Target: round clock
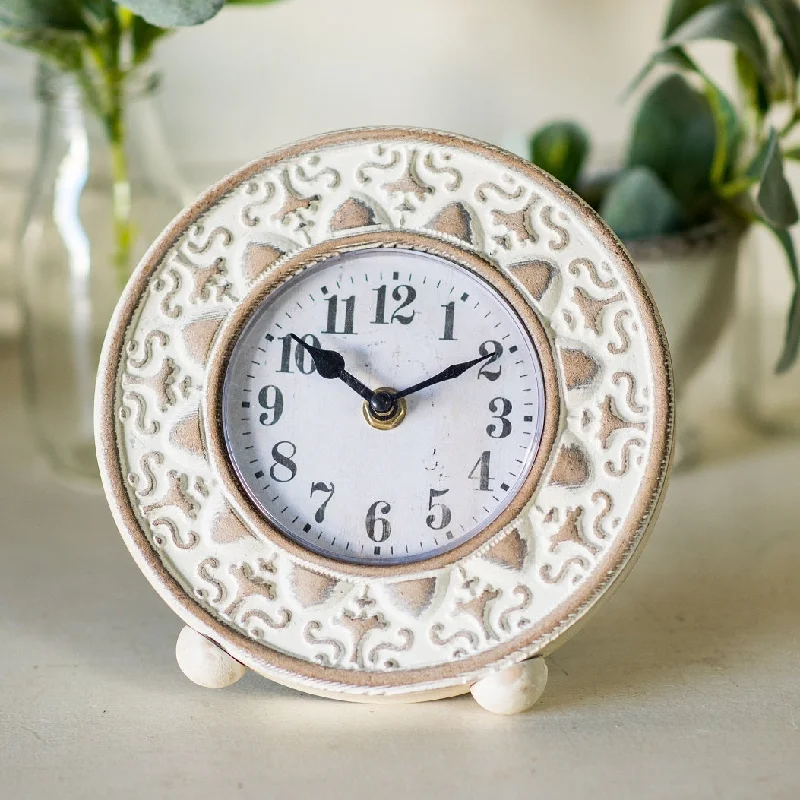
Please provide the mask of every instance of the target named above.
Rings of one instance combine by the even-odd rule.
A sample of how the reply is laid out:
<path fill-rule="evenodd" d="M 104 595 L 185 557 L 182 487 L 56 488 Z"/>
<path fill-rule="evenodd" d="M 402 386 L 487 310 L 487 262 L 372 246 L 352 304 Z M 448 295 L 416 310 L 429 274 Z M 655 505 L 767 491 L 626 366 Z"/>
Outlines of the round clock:
<path fill-rule="evenodd" d="M 509 713 L 531 706 L 545 685 L 544 655 L 578 625 L 632 564 L 655 518 L 668 474 L 672 441 L 672 389 L 666 341 L 650 296 L 622 247 L 593 211 L 552 178 L 502 150 L 452 135 L 407 129 L 366 129 L 326 135 L 277 151 L 224 179 L 172 222 L 145 256 L 123 294 L 108 333 L 98 379 L 96 422 L 99 461 L 111 509 L 131 553 L 154 587 L 187 624 L 176 647 L 180 666 L 197 683 L 219 687 L 240 677 L 246 666 L 276 681 L 310 692 L 353 700 L 420 700 L 470 691 L 488 709 Z"/>

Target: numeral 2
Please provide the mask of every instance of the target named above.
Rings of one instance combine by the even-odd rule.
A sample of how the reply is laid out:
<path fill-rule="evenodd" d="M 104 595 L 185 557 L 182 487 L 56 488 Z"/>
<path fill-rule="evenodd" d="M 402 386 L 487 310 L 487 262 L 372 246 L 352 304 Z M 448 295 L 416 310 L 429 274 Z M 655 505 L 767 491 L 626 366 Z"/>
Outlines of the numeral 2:
<path fill-rule="evenodd" d="M 478 378 L 485 378 L 492 382 L 496 381 L 501 375 L 502 368 L 499 364 L 495 370 L 489 369 L 490 365 L 497 361 L 503 355 L 503 346 L 497 341 L 493 340 L 489 340 L 482 343 L 479 347 L 479 352 L 481 356 L 488 357 L 486 361 L 480 368 L 478 372 Z"/>

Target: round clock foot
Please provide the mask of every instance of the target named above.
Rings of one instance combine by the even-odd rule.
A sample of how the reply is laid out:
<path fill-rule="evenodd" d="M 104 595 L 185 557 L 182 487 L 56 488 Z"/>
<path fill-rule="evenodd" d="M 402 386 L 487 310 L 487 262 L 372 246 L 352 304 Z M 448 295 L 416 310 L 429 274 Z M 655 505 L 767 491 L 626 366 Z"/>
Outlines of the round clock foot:
<path fill-rule="evenodd" d="M 530 709 L 542 696 L 547 682 L 548 670 L 543 657 L 537 657 L 502 669 L 475 683 L 471 688 L 471 693 L 479 705 L 488 711 L 498 714 L 509 715 L 520 713 Z"/>
<path fill-rule="evenodd" d="M 194 683 L 207 688 L 222 688 L 232 685 L 244 676 L 246 668 L 213 642 L 190 627 L 184 626 L 179 635 L 176 644 L 176 659 L 182 672 Z"/>

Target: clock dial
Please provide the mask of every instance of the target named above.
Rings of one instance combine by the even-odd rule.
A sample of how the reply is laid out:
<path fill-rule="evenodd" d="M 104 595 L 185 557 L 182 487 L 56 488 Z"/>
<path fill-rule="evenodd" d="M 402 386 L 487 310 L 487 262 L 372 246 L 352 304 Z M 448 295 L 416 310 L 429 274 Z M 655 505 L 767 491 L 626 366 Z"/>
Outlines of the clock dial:
<path fill-rule="evenodd" d="M 482 278 L 443 258 L 413 250 L 371 249 L 337 255 L 292 277 L 258 307 L 234 344 L 225 375 L 222 400 L 223 428 L 227 451 L 243 488 L 270 523 L 302 546 L 335 560 L 368 564 L 396 564 L 430 558 L 462 544 L 495 520 L 515 497 L 532 465 L 541 439 L 545 413 L 542 369 L 534 344 L 510 305 Z"/>

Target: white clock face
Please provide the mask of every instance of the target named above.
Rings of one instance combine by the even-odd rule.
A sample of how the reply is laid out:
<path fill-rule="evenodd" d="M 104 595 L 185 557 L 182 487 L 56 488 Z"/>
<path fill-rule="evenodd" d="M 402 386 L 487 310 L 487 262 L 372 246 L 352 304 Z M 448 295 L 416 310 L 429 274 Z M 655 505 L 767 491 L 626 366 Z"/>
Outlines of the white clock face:
<path fill-rule="evenodd" d="M 480 277 L 445 259 L 412 250 L 372 249 L 338 255 L 291 278 L 256 310 L 233 347 L 223 386 L 222 421 L 227 450 L 242 486 L 270 523 L 303 547 L 338 561 L 389 565 L 425 559 L 461 545 L 495 520 L 515 497 L 531 467 L 542 436 L 545 397 L 541 365 L 533 343 L 510 305 Z M 447 369 L 479 358 L 483 360 L 398 399 L 387 390 L 367 413 L 364 397 L 381 388 L 401 393 Z M 341 359 L 302 347 L 293 336 L 310 346 L 340 354 L 350 378 L 332 376 Z"/>

